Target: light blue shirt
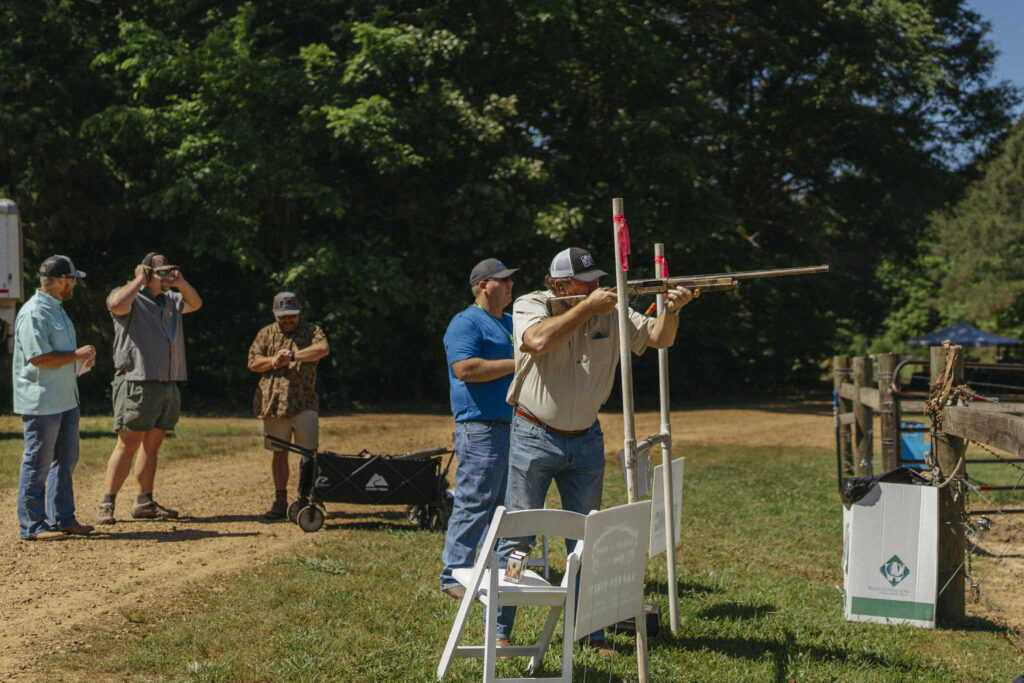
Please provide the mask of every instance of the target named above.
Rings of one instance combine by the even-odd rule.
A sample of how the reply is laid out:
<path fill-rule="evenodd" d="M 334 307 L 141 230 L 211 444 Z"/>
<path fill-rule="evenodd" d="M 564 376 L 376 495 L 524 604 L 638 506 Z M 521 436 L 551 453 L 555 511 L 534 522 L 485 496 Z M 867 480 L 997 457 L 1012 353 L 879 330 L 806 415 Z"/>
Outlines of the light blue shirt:
<path fill-rule="evenodd" d="M 37 289 L 35 294 L 21 308 L 16 317 L 12 366 L 13 400 L 15 414 L 44 415 L 58 414 L 77 407 L 79 403 L 76 370 L 76 363 L 72 362 L 55 368 L 37 367 L 30 360 L 44 354 L 56 351 L 73 351 L 78 347 L 74 328 L 59 300 Z"/>

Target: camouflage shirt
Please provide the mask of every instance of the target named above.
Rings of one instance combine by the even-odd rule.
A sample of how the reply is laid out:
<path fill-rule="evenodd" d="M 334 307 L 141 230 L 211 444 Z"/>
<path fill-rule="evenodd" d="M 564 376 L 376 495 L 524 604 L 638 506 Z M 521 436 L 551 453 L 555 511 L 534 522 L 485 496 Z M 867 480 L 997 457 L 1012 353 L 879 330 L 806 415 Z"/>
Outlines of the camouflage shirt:
<path fill-rule="evenodd" d="M 318 411 L 319 401 L 315 388 L 317 361 L 294 361 L 280 368 L 263 372 L 253 398 L 253 409 L 256 417 L 290 417 L 307 410 Z M 296 351 L 318 343 L 327 342 L 326 337 L 318 326 L 301 319 L 293 333 L 285 334 L 276 322 L 261 328 L 249 350 L 248 363 L 252 363 L 257 356 L 273 357 L 281 348 Z"/>

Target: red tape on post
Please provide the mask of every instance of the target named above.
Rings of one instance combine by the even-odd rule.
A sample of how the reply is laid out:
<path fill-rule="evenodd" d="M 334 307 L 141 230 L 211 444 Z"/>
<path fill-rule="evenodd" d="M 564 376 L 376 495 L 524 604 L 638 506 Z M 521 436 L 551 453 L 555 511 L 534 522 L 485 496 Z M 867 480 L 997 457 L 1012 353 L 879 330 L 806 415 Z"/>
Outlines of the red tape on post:
<path fill-rule="evenodd" d="M 621 268 L 624 272 L 628 271 L 628 256 L 630 253 L 630 243 L 627 223 L 624 215 L 616 215 L 612 217 L 616 224 L 616 235 L 618 242 L 620 258 Z"/>
<path fill-rule="evenodd" d="M 662 256 L 656 255 L 655 258 L 655 266 L 661 265 L 661 278 L 668 278 L 669 276 L 666 259 Z"/>

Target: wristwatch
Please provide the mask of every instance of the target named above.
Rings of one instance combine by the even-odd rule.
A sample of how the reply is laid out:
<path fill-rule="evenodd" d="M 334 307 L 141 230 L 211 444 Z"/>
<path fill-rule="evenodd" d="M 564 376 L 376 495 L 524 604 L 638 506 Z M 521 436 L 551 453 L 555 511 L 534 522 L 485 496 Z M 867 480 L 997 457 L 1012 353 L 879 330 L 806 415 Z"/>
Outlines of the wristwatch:
<path fill-rule="evenodd" d="M 293 349 L 290 353 L 290 358 L 293 363 L 295 360 L 295 353 Z"/>

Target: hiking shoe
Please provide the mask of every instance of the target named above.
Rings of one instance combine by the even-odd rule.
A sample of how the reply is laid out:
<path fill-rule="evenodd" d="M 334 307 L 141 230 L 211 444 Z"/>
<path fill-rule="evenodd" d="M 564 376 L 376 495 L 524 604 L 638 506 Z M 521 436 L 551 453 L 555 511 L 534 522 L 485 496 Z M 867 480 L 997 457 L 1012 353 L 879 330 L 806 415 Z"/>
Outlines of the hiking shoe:
<path fill-rule="evenodd" d="M 100 503 L 97 518 L 97 524 L 103 525 L 108 524 L 114 524 L 116 521 L 114 517 L 114 503 Z"/>
<path fill-rule="evenodd" d="M 287 515 L 287 506 L 285 502 L 281 501 L 275 501 L 271 508 L 266 512 L 264 513 L 263 518 L 269 520 L 279 520 L 284 519 Z"/>
<path fill-rule="evenodd" d="M 138 503 L 134 504 L 131 513 L 132 517 L 138 519 L 173 519 L 178 517 L 178 511 L 166 508 L 152 500 L 147 503 L 140 504 Z"/>
<path fill-rule="evenodd" d="M 76 523 L 75 524 L 58 530 L 62 532 L 62 533 L 72 535 L 89 535 L 94 529 L 94 527 L 90 525 L 84 525 Z"/>

